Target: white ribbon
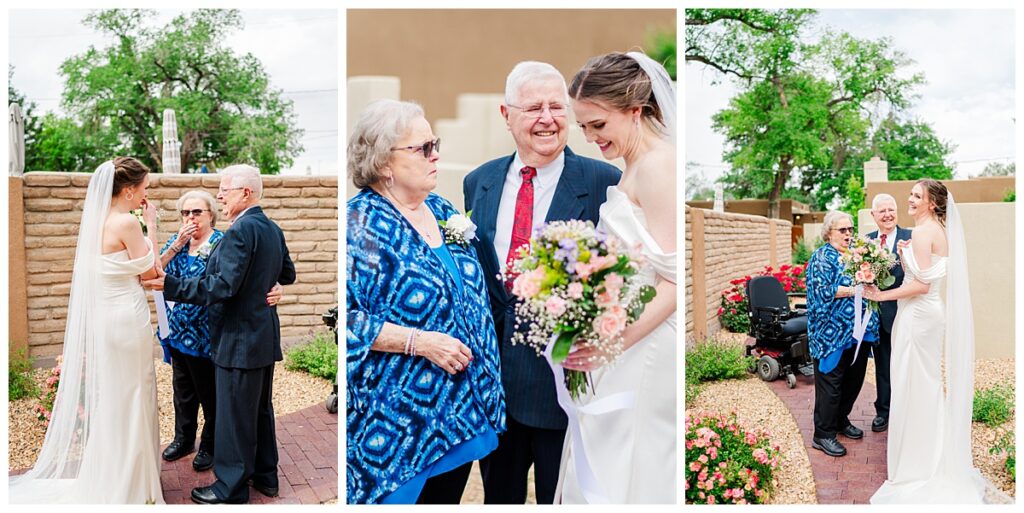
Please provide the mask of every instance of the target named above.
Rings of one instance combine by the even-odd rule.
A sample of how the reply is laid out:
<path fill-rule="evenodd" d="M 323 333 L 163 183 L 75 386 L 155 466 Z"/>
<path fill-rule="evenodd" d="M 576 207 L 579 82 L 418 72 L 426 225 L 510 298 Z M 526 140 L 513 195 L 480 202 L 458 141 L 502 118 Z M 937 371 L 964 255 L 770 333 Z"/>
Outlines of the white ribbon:
<path fill-rule="evenodd" d="M 856 362 L 866 329 L 871 319 L 873 313 L 870 309 L 862 318 L 862 300 L 863 284 L 857 284 L 855 288 L 854 303 L 855 312 L 853 332 L 853 336 L 857 343 L 854 356 L 852 361 Z"/>
<path fill-rule="evenodd" d="M 167 314 L 167 309 L 162 291 L 153 290 L 151 291 L 154 301 L 158 324 L 158 333 L 161 338 L 166 338 L 169 334 L 169 326 Z"/>
<path fill-rule="evenodd" d="M 583 443 L 579 415 L 600 415 L 615 411 L 632 408 L 635 402 L 635 392 L 622 392 L 603 398 L 595 400 L 584 406 L 578 406 L 573 402 L 565 384 L 561 365 L 553 362 L 552 355 L 554 344 L 558 337 L 554 335 L 543 353 L 553 374 L 558 402 L 568 417 L 568 426 L 572 442 L 572 450 L 578 485 L 586 501 L 591 504 L 607 504 L 609 501 L 590 465 Z"/>

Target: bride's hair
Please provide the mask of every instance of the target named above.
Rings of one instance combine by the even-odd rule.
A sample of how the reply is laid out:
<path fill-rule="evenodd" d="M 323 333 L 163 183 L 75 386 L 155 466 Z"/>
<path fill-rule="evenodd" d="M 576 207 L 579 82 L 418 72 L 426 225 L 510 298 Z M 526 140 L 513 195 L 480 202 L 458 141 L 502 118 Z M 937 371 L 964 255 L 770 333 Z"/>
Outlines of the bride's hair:
<path fill-rule="evenodd" d="M 149 168 L 134 158 L 121 156 L 123 157 L 116 157 L 112 160 L 115 169 L 113 179 L 112 197 L 116 197 L 124 188 L 137 186 L 145 180 L 146 175 L 150 172 Z"/>
<path fill-rule="evenodd" d="M 641 118 L 663 128 L 665 123 L 662 111 L 655 98 L 650 78 L 637 61 L 625 53 L 614 52 L 592 58 L 585 65 L 574 77 L 569 87 L 569 96 L 575 100 L 596 101 L 621 111 L 625 111 L 637 107 L 641 107 Z"/>
<path fill-rule="evenodd" d="M 946 222 L 948 191 L 946 187 L 939 181 L 931 179 L 922 179 L 917 182 L 926 191 L 926 200 L 933 204 L 935 208 L 934 212 L 936 217 L 942 226 L 945 226 Z"/>

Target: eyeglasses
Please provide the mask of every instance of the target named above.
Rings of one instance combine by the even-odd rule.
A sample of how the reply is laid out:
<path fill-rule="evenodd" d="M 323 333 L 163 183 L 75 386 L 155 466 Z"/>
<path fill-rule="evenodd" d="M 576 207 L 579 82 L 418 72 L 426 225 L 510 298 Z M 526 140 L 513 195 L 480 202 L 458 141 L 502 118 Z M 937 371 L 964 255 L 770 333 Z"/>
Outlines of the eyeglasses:
<path fill-rule="evenodd" d="M 218 189 L 218 194 L 225 194 L 231 191 L 247 188 L 244 186 L 240 187 L 226 188 L 222 188 Z"/>
<path fill-rule="evenodd" d="M 547 105 L 537 104 L 523 107 L 510 104 L 505 104 L 509 107 L 512 107 L 521 110 L 526 117 L 531 118 L 538 118 L 542 117 L 545 110 L 546 110 L 550 113 L 551 117 L 563 117 L 567 116 L 567 109 L 565 105 L 556 103 Z"/>
<path fill-rule="evenodd" d="M 211 211 L 208 209 L 193 209 L 189 210 L 180 210 L 181 217 L 190 217 L 188 216 L 196 217 L 200 216 L 204 212 Z"/>
<path fill-rule="evenodd" d="M 834 230 L 837 231 L 843 234 L 851 234 L 855 231 L 853 227 L 846 227 L 842 228 L 838 228 Z"/>
<path fill-rule="evenodd" d="M 421 152 L 425 158 L 428 158 L 436 151 L 440 152 L 440 138 L 425 142 L 421 145 L 416 145 L 401 147 L 391 148 L 391 151 L 404 150 L 411 150 L 415 153 Z"/>

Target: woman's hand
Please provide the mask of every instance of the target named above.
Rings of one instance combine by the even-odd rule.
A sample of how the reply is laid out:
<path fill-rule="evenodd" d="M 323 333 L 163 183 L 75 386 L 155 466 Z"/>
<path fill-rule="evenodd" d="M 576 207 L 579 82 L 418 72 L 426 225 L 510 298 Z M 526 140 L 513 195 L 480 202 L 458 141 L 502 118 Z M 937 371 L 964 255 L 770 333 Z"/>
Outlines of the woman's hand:
<path fill-rule="evenodd" d="M 417 335 L 416 348 L 417 354 L 426 358 L 443 370 L 451 374 L 465 370 L 473 358 L 471 350 L 459 340 L 445 334 L 437 332 L 421 332 Z"/>
<path fill-rule="evenodd" d="M 574 344 L 572 349 L 566 358 L 562 363 L 562 367 L 566 369 L 587 372 L 594 370 L 603 366 L 607 358 L 606 353 L 596 346 L 581 341 Z"/>
<path fill-rule="evenodd" d="M 874 283 L 869 285 L 864 285 L 863 292 L 863 296 L 867 299 L 873 301 L 879 301 L 879 298 L 882 293 Z"/>
<path fill-rule="evenodd" d="M 272 306 L 276 306 L 281 300 L 283 296 L 283 287 L 279 283 L 275 283 L 273 287 L 268 293 L 266 297 L 266 301 L 267 305 Z"/>
<path fill-rule="evenodd" d="M 190 221 L 185 221 L 182 225 L 178 232 L 178 236 L 172 246 L 176 252 L 181 252 L 190 242 L 192 238 L 198 230 L 198 226 Z"/>
<path fill-rule="evenodd" d="M 155 205 L 144 199 L 143 199 L 141 203 L 143 220 L 147 226 L 155 226 L 157 218 L 157 210 Z"/>

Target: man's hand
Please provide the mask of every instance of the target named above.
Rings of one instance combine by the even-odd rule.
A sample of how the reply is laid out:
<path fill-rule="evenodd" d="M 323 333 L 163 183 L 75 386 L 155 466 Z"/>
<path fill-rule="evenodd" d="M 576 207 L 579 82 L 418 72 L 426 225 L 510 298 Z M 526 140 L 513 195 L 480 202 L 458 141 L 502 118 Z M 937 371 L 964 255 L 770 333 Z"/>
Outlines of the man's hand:
<path fill-rule="evenodd" d="M 142 285 L 148 290 L 158 290 L 162 291 L 164 289 L 164 285 L 165 275 L 158 276 L 160 277 L 142 281 Z"/>

